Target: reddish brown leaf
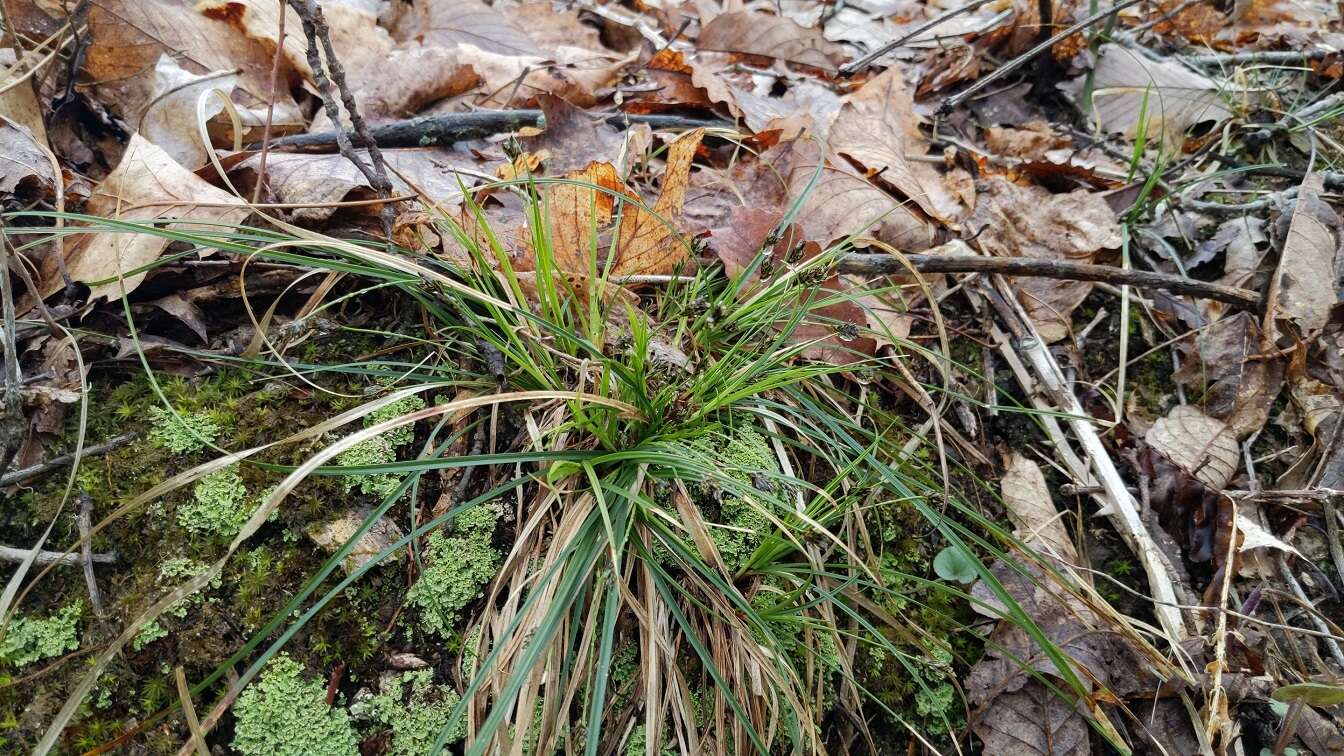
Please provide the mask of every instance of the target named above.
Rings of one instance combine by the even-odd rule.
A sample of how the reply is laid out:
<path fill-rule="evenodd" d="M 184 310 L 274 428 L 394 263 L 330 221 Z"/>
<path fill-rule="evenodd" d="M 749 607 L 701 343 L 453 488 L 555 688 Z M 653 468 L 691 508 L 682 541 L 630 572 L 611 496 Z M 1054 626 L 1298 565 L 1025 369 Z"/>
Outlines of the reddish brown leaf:
<path fill-rule="evenodd" d="M 844 56 L 839 46 L 824 39 L 818 30 L 804 27 L 785 17 L 751 12 L 732 12 L 718 15 L 703 28 L 697 41 L 697 47 L 702 50 L 740 53 L 778 59 L 825 70 L 833 68 Z"/>
<path fill-rule="evenodd" d="M 612 254 L 615 260 L 612 269 L 613 275 L 668 274 L 689 259 L 689 244 L 678 232 L 678 224 L 690 175 L 691 164 L 704 133 L 704 129 L 697 129 L 683 135 L 670 145 L 658 199 L 650 212 L 634 203 L 627 203 L 623 211 L 616 244 Z"/>

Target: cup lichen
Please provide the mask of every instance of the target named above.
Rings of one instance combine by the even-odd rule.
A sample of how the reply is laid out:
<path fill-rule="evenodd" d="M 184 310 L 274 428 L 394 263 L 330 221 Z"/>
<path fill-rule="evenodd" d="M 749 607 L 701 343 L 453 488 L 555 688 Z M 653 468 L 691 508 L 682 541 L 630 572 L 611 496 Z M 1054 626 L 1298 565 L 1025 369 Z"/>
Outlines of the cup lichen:
<path fill-rule="evenodd" d="M 77 601 L 62 608 L 48 618 L 16 617 L 10 622 L 3 640 L 0 644 L 0 661 L 18 668 L 77 649 L 79 645 L 77 626 L 83 611 L 83 602 Z"/>
<path fill-rule="evenodd" d="M 242 692 L 233 709 L 236 718 L 232 745 L 243 756 L 359 756 L 358 738 L 346 712 L 328 705 L 326 685 L 317 680 L 305 678 L 301 664 L 282 653 L 272 659 L 256 681 Z"/>
<path fill-rule="evenodd" d="M 227 536 L 235 535 L 250 513 L 244 505 L 247 498 L 247 490 L 243 479 L 234 468 L 225 468 L 206 475 L 196 485 L 191 499 L 180 504 L 177 510 L 177 521 L 180 526 L 191 532 Z"/>
<path fill-rule="evenodd" d="M 160 407 L 154 407 L 149 410 L 153 426 L 150 431 L 150 436 L 163 447 L 176 454 L 187 454 L 196 452 L 213 443 L 221 431 L 221 427 L 204 412 L 194 412 L 175 414 L 170 410 Z"/>
<path fill-rule="evenodd" d="M 491 544 L 498 514 L 489 504 L 468 508 L 456 517 L 451 535 L 446 536 L 440 531 L 431 535 L 426 552 L 427 567 L 407 593 L 407 603 L 420 610 L 424 630 L 448 638 L 458 623 L 460 611 L 480 595 L 482 589 L 498 570 L 501 555 Z"/>
<path fill-rule="evenodd" d="M 438 736 L 460 700 L 458 693 L 448 686 L 434 684 L 432 670 L 422 669 L 384 676 L 380 683 L 378 694 L 351 705 L 351 714 L 357 719 L 370 720 L 391 731 L 391 738 L 387 752 L 396 756 L 422 756 L 430 751 Z M 451 744 L 465 736 L 465 722 L 461 722 L 449 732 L 447 743 Z"/>
<path fill-rule="evenodd" d="M 356 466 L 388 464 L 396 461 L 398 448 L 414 440 L 414 426 L 408 424 L 360 442 L 340 454 L 335 462 L 342 466 Z M 400 484 L 400 476 L 390 473 L 346 477 L 342 483 L 347 492 L 356 489 L 367 495 L 384 497 L 391 493 Z M 422 397 L 416 395 L 406 397 L 370 413 L 363 421 L 366 428 L 426 407 Z"/>

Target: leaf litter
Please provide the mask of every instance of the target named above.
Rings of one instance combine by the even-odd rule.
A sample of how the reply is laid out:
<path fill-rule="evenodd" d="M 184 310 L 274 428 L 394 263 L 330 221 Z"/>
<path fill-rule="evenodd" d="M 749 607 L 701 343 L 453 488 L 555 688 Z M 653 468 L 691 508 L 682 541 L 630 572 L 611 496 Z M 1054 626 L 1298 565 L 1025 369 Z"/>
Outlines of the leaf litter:
<path fill-rule="evenodd" d="M 247 222 L 306 238 L 395 244 L 429 263 L 533 276 L 513 306 L 540 309 L 539 256 L 574 290 L 610 275 L 614 316 L 600 328 L 627 340 L 659 311 L 660 292 L 704 273 L 745 277 L 729 306 L 745 308 L 790 276 L 808 279 L 811 317 L 788 332 L 798 361 L 844 367 L 834 380 L 875 395 L 918 428 L 908 447 L 945 474 L 950 463 L 998 491 L 978 504 L 1003 552 L 981 569 L 939 533 L 917 548 L 924 572 L 968 588 L 978 636 L 947 668 L 963 690 L 966 718 L 908 740 L 909 751 L 942 752 L 972 735 L 984 753 L 1325 753 L 1344 740 L 1339 704 L 1344 450 L 1344 267 L 1339 218 L 1340 9 L 1326 3 L 1132 4 L 1025 57 L 1051 35 L 1099 10 L 1076 3 L 640 3 L 503 0 L 315 3 L 7 0 L 0 49 L 0 189 L 17 322 L 5 345 L 21 381 L 6 373 L 5 475 L 65 454 L 71 406 L 135 358 L 201 385 L 250 344 L 266 343 L 289 372 L 275 390 L 307 400 L 314 387 L 291 357 L 337 330 L 380 333 L 389 315 L 336 274 L 252 257 L 274 234 L 211 246 L 201 236 Z M 348 95 L 335 112 L 410 135 L 412 147 L 381 146 L 392 197 L 350 159 L 377 163 L 360 132 L 349 148 L 293 148 L 276 139 L 333 132 L 305 43 L 303 6 L 319 4 Z M 388 519 L 356 539 L 372 503 L 346 502 L 295 534 L 327 549 L 358 539 L 344 566 L 356 572 L 405 533 Z M 800 751 L 844 750 L 881 726 L 908 738 L 839 673 L 817 694 L 855 719 Z M 1183 629 L 1165 626 L 1144 590 L 1157 564 L 1192 605 L 1179 607 Z M 702 712 L 675 704 L 683 746 L 731 718 L 721 697 Z M 1183 296 L 1170 287 L 1190 281 L 1234 287 L 1256 307 Z M 701 369 L 666 326 L 648 338 L 679 372 Z M 1089 436 L 1058 417 L 1057 380 L 1089 416 Z M 26 746 L 57 716 L 50 703 L 15 721 Z M 63 743 L 98 749 L 122 733 L 72 727 Z M 452 453 L 477 455 L 506 441 L 466 431 Z M 1101 520 L 1122 493 L 1135 501 L 1138 525 Z M 647 741 L 677 742 L 660 712 L 640 727 Z M 166 233 L 110 232 L 97 221 L 157 224 Z M 468 120 L 500 110 L 528 112 L 502 128 Z M 538 730 L 558 742 L 560 724 L 538 698 Z M 700 525 L 696 547 L 713 556 L 723 534 Z M 15 524 L 0 540 L 26 549 L 37 534 Z M 761 660 L 748 653 L 739 672 L 761 690 Z M 130 668 L 115 671 L 127 691 L 152 696 Z M 837 670 L 859 667 L 866 657 L 842 643 Z M 939 107 L 982 81 L 1006 85 Z M 1160 559 L 1134 554 L 1127 543 L 1158 543 Z M 683 519 L 710 517 L 712 513 L 680 501 Z M 492 262 L 470 257 L 468 247 L 500 250 Z M 387 752 L 387 738 L 369 737 L 364 752 Z M 347 359 L 409 348 L 385 343 Z M 56 612 L 60 592 L 35 599 Z M 328 704 L 345 695 L 337 672 Z"/>

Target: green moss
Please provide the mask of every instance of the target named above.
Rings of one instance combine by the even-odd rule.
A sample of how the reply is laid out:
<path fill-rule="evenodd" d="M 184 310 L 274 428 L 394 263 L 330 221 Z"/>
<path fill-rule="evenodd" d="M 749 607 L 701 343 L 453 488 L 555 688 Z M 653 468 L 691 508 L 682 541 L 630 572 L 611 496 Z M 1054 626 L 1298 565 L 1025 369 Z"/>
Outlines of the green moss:
<path fill-rule="evenodd" d="M 247 498 L 247 489 L 241 477 L 234 468 L 225 468 L 205 476 L 195 486 L 192 499 L 181 504 L 177 511 L 177 521 L 180 526 L 191 532 L 227 536 L 235 535 L 251 512 L 244 505 Z"/>
<path fill-rule="evenodd" d="M 643 723 L 633 729 L 627 742 L 624 752 L 625 756 L 645 756 L 648 745 L 647 740 L 647 728 Z M 664 736 L 661 740 L 661 746 L 658 752 L 659 756 L 674 756 L 679 752 L 671 746 L 669 734 L 665 731 Z"/>
<path fill-rule="evenodd" d="M 422 756 L 430 752 L 440 732 L 449 720 L 453 709 L 460 702 L 460 696 L 448 686 L 432 684 L 432 671 L 425 669 L 405 673 L 399 676 L 387 676 L 381 681 L 379 694 L 352 706 L 350 711 L 358 718 L 371 720 L 392 731 L 388 753 L 398 756 Z M 447 742 L 452 744 L 465 736 L 465 719 L 450 731 Z"/>
<path fill-rule="evenodd" d="M 36 619 L 29 617 L 16 617 L 10 623 L 0 648 L 0 661 L 19 668 L 47 658 L 53 657 L 78 648 L 79 642 L 77 627 L 83 608 L 82 602 L 77 601 L 59 610 L 56 614 L 44 619 Z"/>
<path fill-rule="evenodd" d="M 236 718 L 232 746 L 244 756 L 355 756 L 359 754 L 358 739 L 346 713 L 326 704 L 326 686 L 319 681 L 303 678 L 303 669 L 299 663 L 282 654 L 271 660 L 257 681 L 244 690 L 233 707 Z"/>
<path fill-rule="evenodd" d="M 479 505 L 458 515 L 452 535 L 446 536 L 437 531 L 430 537 L 426 554 L 427 567 L 407 594 L 407 603 L 420 610 L 424 630 L 447 638 L 458 623 L 461 610 L 481 595 L 481 590 L 498 570 L 501 554 L 490 545 L 498 513 L 487 505 Z"/>
<path fill-rule="evenodd" d="M 154 407 L 149 410 L 153 426 L 150 432 L 151 437 L 161 445 L 176 454 L 194 453 L 213 443 L 221 430 L 220 426 L 204 413 L 183 413 L 180 417 L 165 408 Z"/>
<path fill-rule="evenodd" d="M 343 466 L 356 466 L 388 464 L 396 461 L 398 448 L 414 440 L 414 427 L 411 423 L 358 443 L 337 457 L 337 464 Z M 385 497 L 397 488 L 400 482 L 400 476 L 389 473 L 346 477 L 342 481 L 346 492 L 357 489 L 362 493 L 380 498 Z M 404 398 L 371 413 L 363 420 L 366 428 L 423 408 L 425 404 L 423 398 L 417 395 Z"/>

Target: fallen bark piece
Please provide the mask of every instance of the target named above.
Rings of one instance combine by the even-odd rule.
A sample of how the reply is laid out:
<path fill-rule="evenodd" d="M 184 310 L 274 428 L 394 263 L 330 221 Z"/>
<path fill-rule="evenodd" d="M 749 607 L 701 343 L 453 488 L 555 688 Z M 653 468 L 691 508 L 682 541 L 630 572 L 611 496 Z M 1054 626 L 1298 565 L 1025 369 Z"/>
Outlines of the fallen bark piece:
<path fill-rule="evenodd" d="M 342 561 L 342 566 L 347 574 L 352 574 L 371 561 L 374 557 L 404 536 L 399 527 L 387 517 L 380 517 L 356 542 L 350 552 Z M 347 513 L 334 521 L 323 524 L 315 524 L 308 529 L 308 534 L 316 544 L 329 552 L 336 553 L 359 529 L 371 514 L 366 510 L 358 510 Z"/>

